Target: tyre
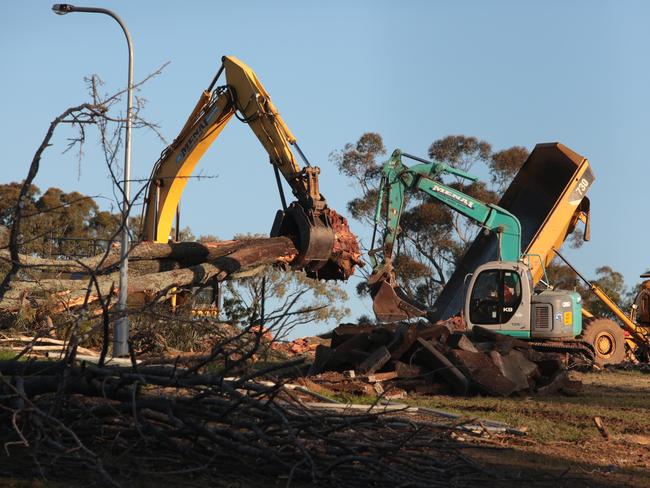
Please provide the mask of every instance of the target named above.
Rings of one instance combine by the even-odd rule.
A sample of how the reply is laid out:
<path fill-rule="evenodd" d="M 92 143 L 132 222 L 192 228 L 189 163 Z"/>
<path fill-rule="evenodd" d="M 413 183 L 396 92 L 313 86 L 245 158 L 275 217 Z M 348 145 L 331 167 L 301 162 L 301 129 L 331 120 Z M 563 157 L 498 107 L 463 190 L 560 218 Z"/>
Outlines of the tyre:
<path fill-rule="evenodd" d="M 601 318 L 592 318 L 586 320 L 583 326 L 583 330 L 580 338 L 593 346 L 595 353 L 595 364 L 599 366 L 610 364 L 618 364 L 624 361 L 626 356 L 625 345 L 625 337 L 623 329 L 615 322 L 609 319 Z"/>

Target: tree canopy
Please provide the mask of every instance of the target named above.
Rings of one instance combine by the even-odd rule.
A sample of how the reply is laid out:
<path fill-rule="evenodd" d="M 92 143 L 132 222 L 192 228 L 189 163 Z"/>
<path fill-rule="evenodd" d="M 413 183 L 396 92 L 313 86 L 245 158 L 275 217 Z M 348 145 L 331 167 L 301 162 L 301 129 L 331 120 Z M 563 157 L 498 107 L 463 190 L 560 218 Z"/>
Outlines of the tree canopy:
<path fill-rule="evenodd" d="M 58 188 L 52 187 L 43 192 L 34 184 L 21 203 L 23 207 L 23 224 L 21 228 L 21 249 L 23 253 L 57 256 L 91 255 L 100 252 L 102 247 L 115 233 L 119 226 L 120 216 L 101 210 L 93 198 L 75 191 L 67 193 Z M 0 184 L 0 224 L 10 228 L 13 220 L 13 211 L 22 183 L 13 182 L 6 184 Z"/>

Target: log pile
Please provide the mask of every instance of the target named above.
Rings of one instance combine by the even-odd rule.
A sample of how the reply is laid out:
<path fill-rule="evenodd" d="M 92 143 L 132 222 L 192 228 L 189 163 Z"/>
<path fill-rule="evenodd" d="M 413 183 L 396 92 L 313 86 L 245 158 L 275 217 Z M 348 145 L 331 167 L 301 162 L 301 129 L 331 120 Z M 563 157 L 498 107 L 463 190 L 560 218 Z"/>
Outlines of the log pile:
<path fill-rule="evenodd" d="M 208 283 L 212 280 L 220 281 L 254 272 L 267 265 L 289 265 L 299 254 L 293 242 L 287 237 L 276 237 L 200 243 L 196 242 L 168 243 L 143 242 L 136 245 L 129 251 L 129 301 L 136 304 L 163 298 L 174 288 Z M 50 313 L 57 313 L 97 301 L 101 298 L 109 300 L 118 294 L 119 249 L 114 249 L 105 255 L 79 260 L 53 260 L 21 255 L 22 272 L 20 280 L 13 281 L 10 288 L 0 302 L 0 311 L 15 312 L 26 307 L 36 310 L 46 310 Z M 8 251 L 1 251 L 0 258 L 8 258 Z"/>
<path fill-rule="evenodd" d="M 480 394 L 508 396 L 521 392 L 543 394 L 562 392 L 572 394 L 580 389 L 580 383 L 569 379 L 567 372 L 567 357 L 565 353 L 537 351 L 529 343 L 476 326 L 471 333 L 454 332 L 444 325 L 402 323 L 379 327 L 368 325 L 342 325 L 327 335 L 331 340 L 331 346 L 319 345 L 308 376 L 311 382 L 331 391 L 362 395 L 382 395 L 388 398 L 401 398 L 410 393 L 423 394 L 452 393 L 461 395 Z"/>
<path fill-rule="evenodd" d="M 138 305 L 165 296 L 169 290 L 179 287 L 204 284 L 212 280 L 219 281 L 256 272 L 266 265 L 299 266 L 299 252 L 293 238 L 281 236 L 273 238 L 255 238 L 213 242 L 190 242 L 168 243 L 141 242 L 129 249 L 129 300 Z M 52 314 L 94 302 L 103 297 L 107 299 L 117 295 L 118 271 L 120 260 L 119 246 L 115 246 L 105 254 L 77 260 L 47 259 L 19 254 L 22 281 L 14 280 L 11 287 L 0 301 L 0 312 L 15 312 L 25 308 L 46 309 Z M 334 241 L 331 255 L 325 266 L 313 274 L 319 279 L 346 280 L 354 273 L 355 267 L 363 265 L 357 240 L 350 230 L 346 219 L 331 209 L 327 209 L 327 218 L 334 232 Z M 0 252 L 0 261 L 11 263 L 10 251 L 3 248 Z M 6 240 L 8 229 L 0 225 L 0 239 Z M 95 283 L 89 280 L 88 276 L 96 277 Z"/>

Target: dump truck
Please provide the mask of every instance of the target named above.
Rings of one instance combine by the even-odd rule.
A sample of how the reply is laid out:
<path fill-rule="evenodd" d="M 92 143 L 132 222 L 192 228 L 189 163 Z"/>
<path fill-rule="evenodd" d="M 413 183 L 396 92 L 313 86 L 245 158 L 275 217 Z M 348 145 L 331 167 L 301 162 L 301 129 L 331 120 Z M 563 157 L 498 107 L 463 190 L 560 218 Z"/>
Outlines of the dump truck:
<path fill-rule="evenodd" d="M 590 203 L 586 193 L 595 179 L 588 160 L 560 143 L 537 144 L 497 204 L 517 217 L 521 225 L 521 243 L 524 255 L 540 256 L 530 262 L 534 286 L 544 277 L 544 270 L 556 256 L 552 249 L 559 249 L 581 220 L 585 225 L 584 238 L 588 241 L 590 232 L 589 217 Z M 467 275 L 472 273 L 481 265 L 493 259 L 496 254 L 498 240 L 496 235 L 481 232 L 475 239 L 449 279 L 431 309 L 431 319 L 435 321 L 445 320 L 461 311 L 463 303 L 463 284 Z"/>

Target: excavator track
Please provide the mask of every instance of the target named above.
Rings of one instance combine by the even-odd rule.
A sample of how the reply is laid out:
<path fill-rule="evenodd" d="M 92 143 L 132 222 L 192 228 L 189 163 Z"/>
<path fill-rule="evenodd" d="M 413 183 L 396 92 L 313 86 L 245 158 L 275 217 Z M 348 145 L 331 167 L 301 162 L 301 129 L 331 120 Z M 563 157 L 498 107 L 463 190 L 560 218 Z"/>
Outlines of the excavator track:
<path fill-rule="evenodd" d="M 551 352 L 566 353 L 570 355 L 571 362 L 579 364 L 585 364 L 592 365 L 595 360 L 595 352 L 592 345 L 584 341 L 573 339 L 574 340 L 551 341 L 534 342 L 534 341 L 529 342 L 534 349 L 543 352 Z"/>

